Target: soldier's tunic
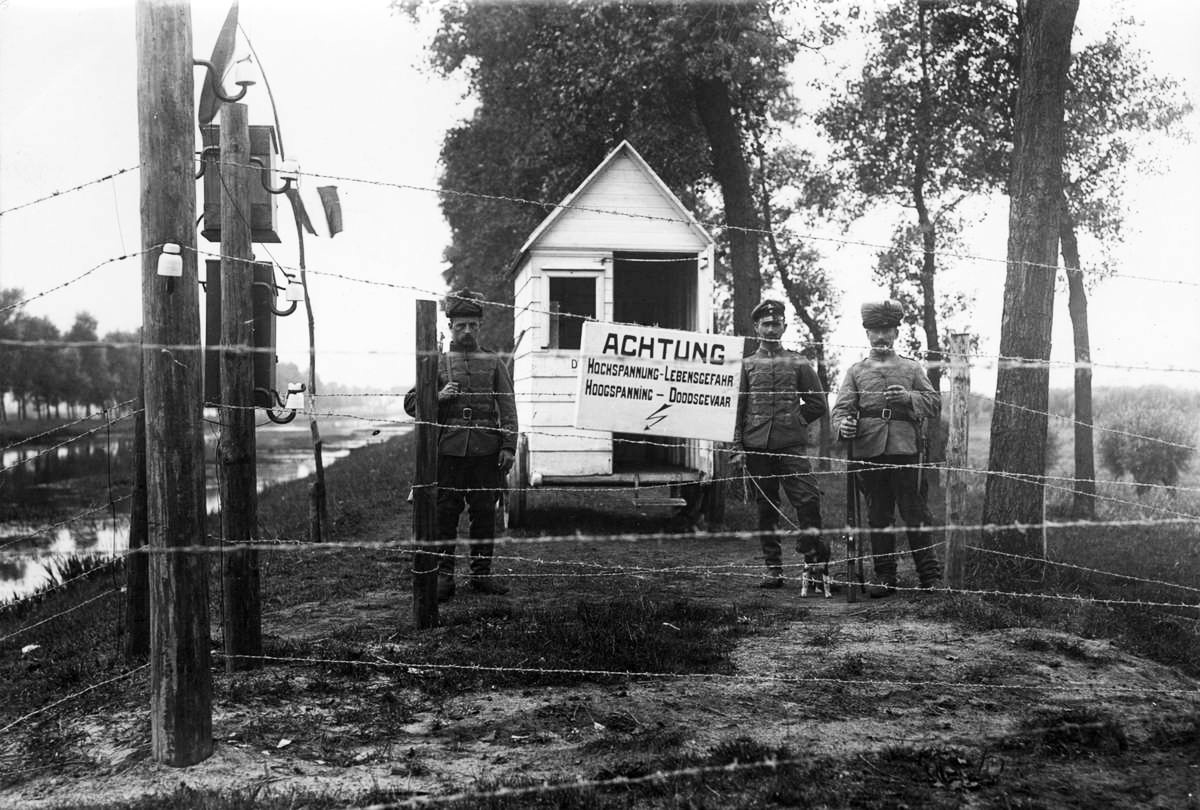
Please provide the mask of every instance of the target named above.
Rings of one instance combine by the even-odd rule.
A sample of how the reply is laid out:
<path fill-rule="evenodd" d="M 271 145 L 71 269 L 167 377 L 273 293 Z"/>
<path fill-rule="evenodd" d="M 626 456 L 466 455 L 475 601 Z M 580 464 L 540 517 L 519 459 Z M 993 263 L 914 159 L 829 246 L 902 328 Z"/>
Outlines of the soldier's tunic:
<path fill-rule="evenodd" d="M 932 535 L 925 527 L 932 524 L 932 516 L 927 506 L 918 469 L 922 419 L 938 419 L 940 412 L 940 395 L 932 386 L 920 362 L 892 353 L 873 349 L 870 356 L 854 364 L 848 369 L 832 410 L 832 422 L 836 432 L 850 416 L 858 416 L 857 436 L 849 442 L 849 456 L 868 506 L 868 524 L 873 529 L 891 528 L 897 507 L 907 528 L 907 537 L 921 585 L 935 583 L 941 576 L 940 562 L 932 549 Z M 896 580 L 895 534 L 888 532 L 871 532 L 874 573 L 883 584 L 894 584 Z M 888 385 L 899 385 L 910 392 L 909 402 L 890 407 L 884 393 Z"/>
<path fill-rule="evenodd" d="M 820 491 L 812 474 L 808 458 L 804 455 L 809 439 L 809 424 L 821 418 L 828 411 L 827 400 L 815 371 L 809 361 L 799 353 L 763 343 L 754 354 L 743 357 L 740 385 L 740 392 L 733 447 L 746 454 L 746 470 L 754 484 L 758 510 L 758 525 L 765 562 L 773 576 L 781 574 L 782 550 L 776 531 L 782 505 L 780 487 L 797 514 L 797 526 L 801 528 L 821 528 Z"/>
<path fill-rule="evenodd" d="M 438 403 L 439 441 L 437 514 L 439 540 L 452 541 L 457 537 L 457 524 L 465 502 L 468 511 L 470 546 L 470 574 L 488 575 L 492 557 L 499 481 L 498 456 L 501 449 L 515 450 L 518 427 L 512 383 L 506 367 L 499 355 L 482 348 L 467 352 L 452 341 L 449 351 L 440 357 L 437 384 L 438 391 L 451 381 L 459 383 L 459 394 Z M 440 559 L 440 573 L 453 575 L 455 562 L 452 552 Z M 415 416 L 416 389 L 405 396 L 405 411 Z"/>

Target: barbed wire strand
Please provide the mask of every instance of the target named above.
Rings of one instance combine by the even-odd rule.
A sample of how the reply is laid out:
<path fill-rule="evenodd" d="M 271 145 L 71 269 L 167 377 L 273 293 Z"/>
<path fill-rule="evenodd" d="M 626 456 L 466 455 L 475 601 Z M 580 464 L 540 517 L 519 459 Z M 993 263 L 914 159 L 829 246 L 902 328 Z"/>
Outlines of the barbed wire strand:
<path fill-rule="evenodd" d="M 0 468 L 0 473 L 6 472 L 22 466 L 32 461 L 52 453 L 63 447 L 84 439 L 110 426 L 140 413 L 143 409 L 138 409 L 128 413 L 114 418 L 104 423 L 35 453 L 31 454 L 12 464 Z"/>
<path fill-rule="evenodd" d="M 134 251 L 118 256 L 109 258 L 84 271 L 77 276 L 29 297 L 5 306 L 0 306 L 0 314 L 14 310 L 57 291 L 77 283 L 105 266 L 151 252 L 154 248 L 144 250 Z M 9 344 L 14 341 L 5 341 Z"/>
<path fill-rule="evenodd" d="M 34 540 L 50 531 L 68 526 L 87 516 L 110 509 L 110 504 L 106 501 L 104 504 L 96 506 L 54 523 L 43 526 L 29 533 L 22 535 L 5 539 L 0 545 L 0 550 L 26 540 Z M 130 499 L 132 494 L 114 499 L 116 503 Z M 0 551 L 0 555 L 7 553 Z"/>
<path fill-rule="evenodd" d="M 65 195 L 81 190 L 90 186 L 106 182 L 126 173 L 140 169 L 141 164 L 120 169 L 102 177 L 87 181 L 69 188 L 54 191 L 44 196 L 4 209 L 0 209 L 0 217 L 4 216 L 17 211 L 56 199 Z"/>
<path fill-rule="evenodd" d="M 968 550 L 1009 558 L 1032 562 L 1042 565 L 1048 565 L 1082 571 L 1089 573 L 1125 579 L 1133 581 L 1180 589 L 1200 593 L 1200 588 L 1179 583 L 1142 577 L 1084 566 L 1047 558 L 1039 558 L 976 546 L 967 545 Z"/>
<path fill-rule="evenodd" d="M 70 422 L 57 425 L 39 433 L 15 441 L 10 444 L 0 448 L 0 453 L 6 452 L 19 446 L 36 440 L 89 420 L 96 416 L 107 416 L 107 411 L 122 408 L 136 401 L 135 399 L 129 399 L 115 404 L 108 408 L 103 408 L 97 412 L 90 412 L 81 417 Z"/>
<path fill-rule="evenodd" d="M 53 614 L 45 618 L 27 625 L 0 637 L 1 643 L 61 617 L 67 615 L 103 598 L 120 592 L 120 587 L 104 591 L 70 607 Z"/>
<path fill-rule="evenodd" d="M 24 722 L 63 704 L 69 702 L 97 689 L 128 678 L 137 673 L 149 668 L 149 664 L 142 665 L 101 682 L 93 684 L 83 689 L 68 695 L 19 717 L 6 725 L 0 728 L 0 734 L 4 734 Z"/>
<path fill-rule="evenodd" d="M 974 690 L 1012 690 L 1045 689 L 1061 690 L 1090 689 L 1098 693 L 1144 695 L 1148 689 L 1158 694 L 1183 695 L 1200 695 L 1200 688 L 1183 689 L 1169 688 L 1108 686 L 1089 681 L 1059 681 L 1043 684 L 1002 684 L 939 680 L 848 678 L 751 673 L 733 674 L 590 669 L 586 668 L 520 667 L 474 664 L 458 664 L 412 661 L 391 661 L 379 658 L 369 660 L 267 655 L 228 655 L 221 651 L 213 651 L 214 657 L 233 657 L 240 660 L 313 665 L 366 666 L 409 670 L 411 674 L 444 670 L 450 671 L 500 674 L 515 673 L 534 675 L 560 675 L 638 679 L 663 679 L 704 680 L 726 682 L 751 681 L 786 684 L 812 684 L 920 688 L 933 687 Z"/>

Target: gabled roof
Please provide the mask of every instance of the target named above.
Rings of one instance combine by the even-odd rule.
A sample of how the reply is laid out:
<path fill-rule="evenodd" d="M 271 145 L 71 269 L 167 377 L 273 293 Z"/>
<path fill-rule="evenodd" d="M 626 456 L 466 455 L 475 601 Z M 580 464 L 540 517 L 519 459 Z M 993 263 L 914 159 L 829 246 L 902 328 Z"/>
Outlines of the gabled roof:
<path fill-rule="evenodd" d="M 536 246 L 555 225 L 572 210 L 599 212 L 610 211 L 619 216 L 627 214 L 633 219 L 662 219 L 684 223 L 704 245 L 713 245 L 713 239 L 628 141 L 623 141 L 613 149 L 577 188 L 567 196 L 532 232 L 520 250 L 512 265 L 513 270 L 529 250 Z M 635 211 L 619 211 L 609 204 L 603 208 L 592 208 L 587 205 L 586 198 L 588 193 L 623 158 L 627 158 L 668 204 L 669 217 L 651 216 Z"/>

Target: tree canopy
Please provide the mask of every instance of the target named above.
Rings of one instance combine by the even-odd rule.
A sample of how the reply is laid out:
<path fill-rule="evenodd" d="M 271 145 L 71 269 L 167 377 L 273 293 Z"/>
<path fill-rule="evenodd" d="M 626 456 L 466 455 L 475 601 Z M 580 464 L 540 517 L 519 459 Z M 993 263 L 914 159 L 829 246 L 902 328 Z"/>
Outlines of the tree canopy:
<path fill-rule="evenodd" d="M 748 314 L 760 296 L 759 235 L 761 228 L 752 182 L 747 131 L 790 113 L 790 84 L 786 71 L 799 45 L 784 34 L 772 3 L 701 3 L 651 4 L 582 2 L 546 4 L 455 3 L 442 8 L 440 28 L 431 46 L 434 67 L 446 74 L 458 72 L 466 76 L 477 106 L 471 119 L 447 133 L 443 146 L 443 209 L 453 233 L 447 280 L 452 286 L 476 285 L 492 300 L 512 300 L 504 268 L 547 210 L 541 206 L 452 193 L 459 190 L 555 204 L 577 186 L 613 146 L 627 138 L 688 206 L 712 189 L 722 197 L 725 230 L 719 233 L 733 274 L 733 320 L 738 330 L 749 331 Z M 511 320 L 495 319 L 486 337 L 507 345 Z"/>

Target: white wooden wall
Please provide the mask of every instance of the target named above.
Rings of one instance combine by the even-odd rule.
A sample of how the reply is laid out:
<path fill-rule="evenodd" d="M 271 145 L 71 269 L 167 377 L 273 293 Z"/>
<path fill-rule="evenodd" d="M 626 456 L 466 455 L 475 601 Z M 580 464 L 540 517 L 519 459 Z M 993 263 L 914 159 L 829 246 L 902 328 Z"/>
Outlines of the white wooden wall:
<path fill-rule="evenodd" d="M 607 475 L 613 472 L 612 433 L 574 428 L 578 351 L 549 349 L 549 323 L 548 278 L 555 275 L 592 276 L 597 279 L 597 318 L 610 322 L 613 317 L 613 252 L 655 252 L 696 255 L 699 260 L 695 306 L 697 331 L 712 331 L 711 294 L 715 261 L 713 244 L 698 232 L 677 206 L 632 158 L 622 152 L 566 203 L 570 208 L 561 211 L 540 235 L 536 233 L 514 278 L 514 338 L 519 337 L 514 359 L 514 383 L 520 427 L 529 442 L 531 472 L 547 475 Z M 679 464 L 708 473 L 712 472 L 712 442 L 692 441 L 672 455 Z"/>

